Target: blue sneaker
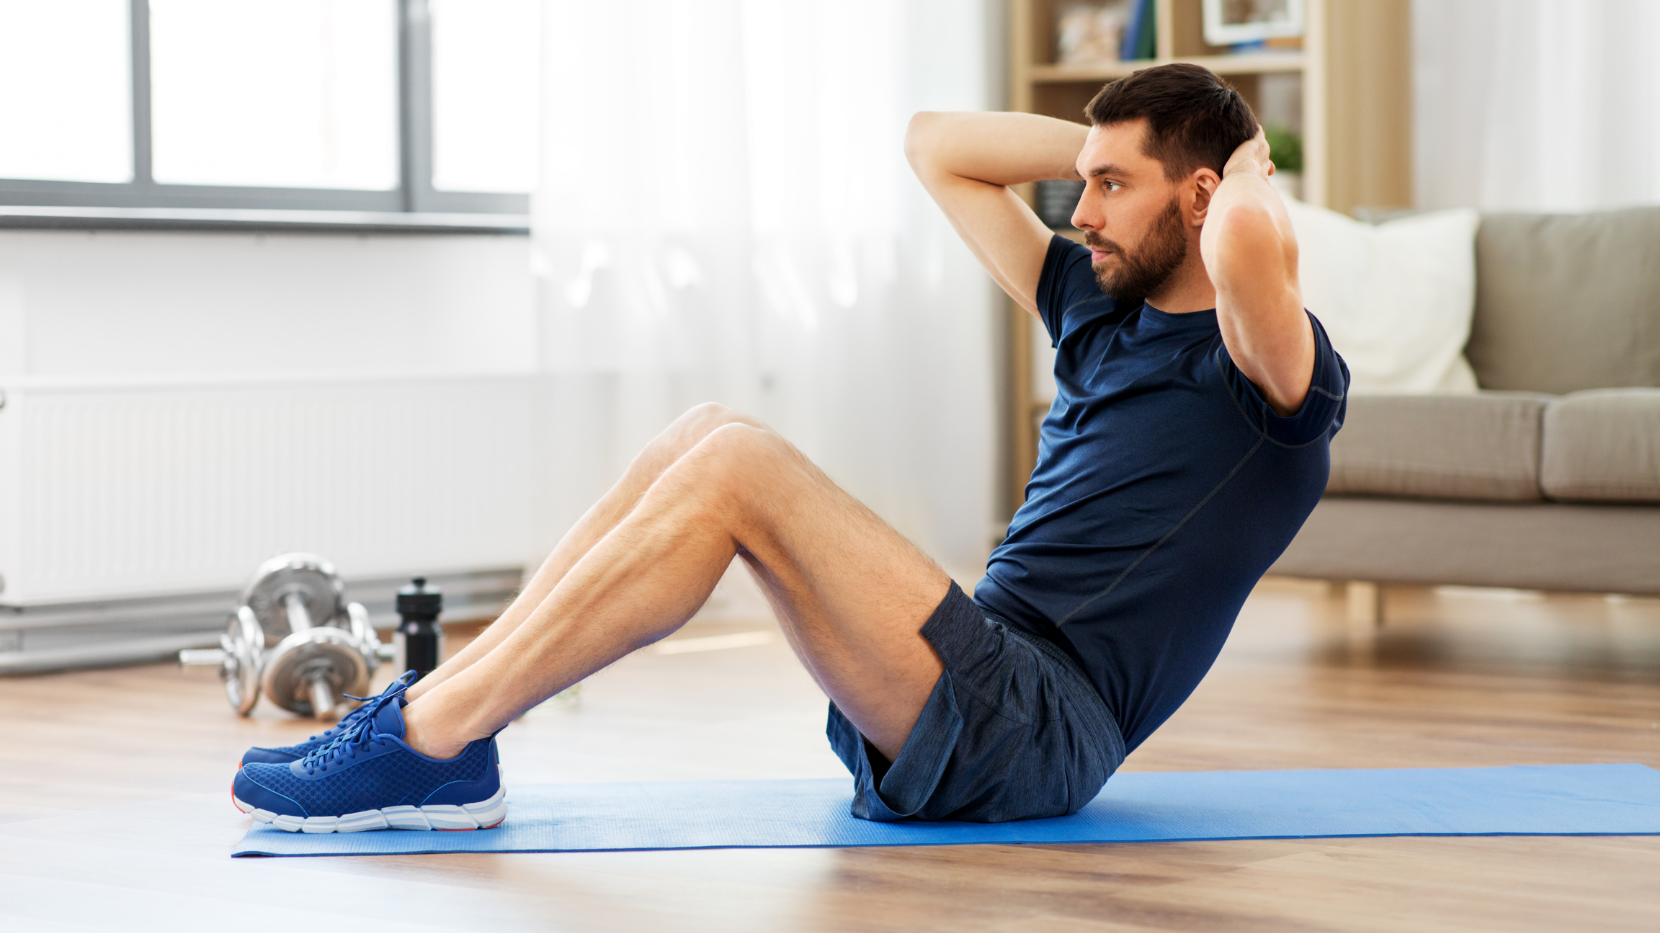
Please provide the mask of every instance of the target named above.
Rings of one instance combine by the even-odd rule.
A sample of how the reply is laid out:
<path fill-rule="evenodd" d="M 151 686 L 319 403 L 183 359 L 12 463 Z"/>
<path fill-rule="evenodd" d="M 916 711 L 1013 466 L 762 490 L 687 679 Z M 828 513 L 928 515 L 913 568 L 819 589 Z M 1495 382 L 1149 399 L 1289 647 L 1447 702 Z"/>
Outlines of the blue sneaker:
<path fill-rule="evenodd" d="M 334 726 L 295 745 L 276 748 L 252 747 L 242 756 L 239 767 L 256 762 L 285 764 L 303 758 L 312 751 L 330 743 L 348 732 L 366 713 L 376 699 L 390 695 L 401 695 L 416 678 L 416 672 L 411 670 L 398 677 L 376 698 L 348 697 L 366 702 L 349 712 Z"/>
<path fill-rule="evenodd" d="M 507 810 L 494 737 L 473 741 L 452 759 L 434 759 L 416 751 L 404 742 L 403 697 L 395 695 L 376 699 L 351 732 L 295 761 L 284 764 L 253 762 L 239 770 L 233 782 L 233 803 L 254 818 L 282 830 L 321 833 L 384 829 L 465 830 L 493 828 L 503 822 Z"/>

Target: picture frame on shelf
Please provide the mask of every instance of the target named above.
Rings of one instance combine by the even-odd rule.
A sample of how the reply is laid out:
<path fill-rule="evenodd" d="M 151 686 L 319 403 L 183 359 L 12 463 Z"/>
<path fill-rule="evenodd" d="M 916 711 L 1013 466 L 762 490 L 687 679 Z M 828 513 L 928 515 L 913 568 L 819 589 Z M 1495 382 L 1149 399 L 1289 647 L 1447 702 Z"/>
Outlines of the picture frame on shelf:
<path fill-rule="evenodd" d="M 1095 0 L 1095 2 L 1073 2 L 1060 5 L 1055 12 L 1055 63 L 1065 65 L 1088 65 L 1119 60 L 1123 34 L 1132 10 L 1130 0 Z"/>
<path fill-rule="evenodd" d="M 1296 37 L 1305 34 L 1305 0 L 1202 0 L 1202 23 L 1204 39 L 1209 44 L 1219 46 L 1235 46 L 1277 38 Z"/>

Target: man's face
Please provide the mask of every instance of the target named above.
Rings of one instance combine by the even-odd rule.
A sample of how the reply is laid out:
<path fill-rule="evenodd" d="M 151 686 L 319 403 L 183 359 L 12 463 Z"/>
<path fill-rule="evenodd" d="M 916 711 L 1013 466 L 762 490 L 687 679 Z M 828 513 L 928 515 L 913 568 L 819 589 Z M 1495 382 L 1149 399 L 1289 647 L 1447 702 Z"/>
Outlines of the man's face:
<path fill-rule="evenodd" d="M 1085 232 L 1085 243 L 1092 251 L 1092 267 L 1102 291 L 1118 299 L 1141 299 L 1156 291 L 1186 260 L 1189 234 L 1182 213 L 1178 186 L 1166 179 L 1162 165 L 1141 151 L 1146 122 L 1141 120 L 1091 128 L 1075 167 L 1087 185 L 1071 221 Z"/>

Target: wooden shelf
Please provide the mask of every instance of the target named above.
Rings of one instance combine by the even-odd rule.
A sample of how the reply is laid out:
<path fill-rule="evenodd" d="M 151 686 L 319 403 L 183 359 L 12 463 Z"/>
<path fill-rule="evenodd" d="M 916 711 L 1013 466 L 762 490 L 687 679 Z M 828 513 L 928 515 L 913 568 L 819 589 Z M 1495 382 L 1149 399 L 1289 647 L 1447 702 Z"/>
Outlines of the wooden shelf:
<path fill-rule="evenodd" d="M 1093 63 L 1088 65 L 1068 64 L 1035 64 L 1030 67 L 1029 76 L 1032 83 L 1045 84 L 1072 82 L 1106 82 L 1148 67 L 1175 62 L 1186 62 L 1200 65 L 1219 75 L 1230 75 L 1299 72 L 1305 69 L 1305 58 L 1302 52 L 1265 52 L 1233 55 L 1200 56 Z"/>

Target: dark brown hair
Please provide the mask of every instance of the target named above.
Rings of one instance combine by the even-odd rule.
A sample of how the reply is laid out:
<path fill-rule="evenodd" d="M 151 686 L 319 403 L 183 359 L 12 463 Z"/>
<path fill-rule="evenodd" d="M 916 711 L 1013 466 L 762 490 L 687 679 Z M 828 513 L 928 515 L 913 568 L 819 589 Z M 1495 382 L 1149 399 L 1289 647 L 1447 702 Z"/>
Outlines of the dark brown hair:
<path fill-rule="evenodd" d="M 1175 181 L 1204 166 L 1220 174 L 1233 151 L 1257 133 L 1257 122 L 1252 110 L 1237 91 L 1205 67 L 1186 63 L 1173 63 L 1145 69 L 1105 85 L 1084 109 L 1093 125 L 1108 125 L 1146 119 L 1147 131 L 1143 146 L 1144 154 L 1162 163 L 1168 180 Z"/>

